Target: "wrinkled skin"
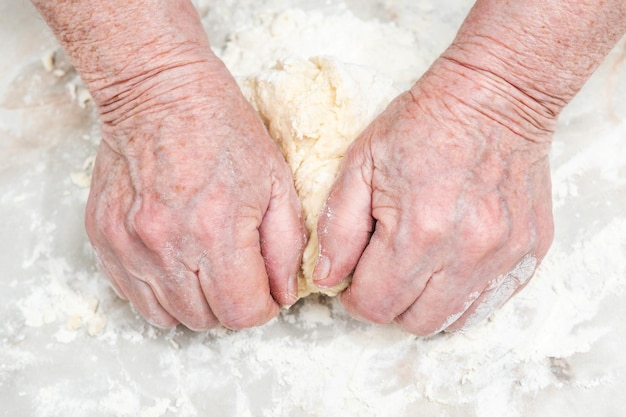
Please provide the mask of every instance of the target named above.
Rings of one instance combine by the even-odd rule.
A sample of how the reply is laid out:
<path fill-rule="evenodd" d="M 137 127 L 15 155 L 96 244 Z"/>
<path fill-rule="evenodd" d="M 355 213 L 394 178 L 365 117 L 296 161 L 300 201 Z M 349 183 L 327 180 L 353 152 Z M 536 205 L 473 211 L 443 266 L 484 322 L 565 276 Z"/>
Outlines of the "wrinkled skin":
<path fill-rule="evenodd" d="M 395 322 L 416 335 L 430 335 L 445 329 L 455 331 L 484 319 L 527 281 L 551 244 L 553 231 L 548 153 L 554 121 L 535 103 L 530 103 L 503 80 L 477 73 L 454 62 L 440 59 L 412 90 L 398 97 L 363 133 L 348 150 L 318 224 L 321 254 L 314 274 L 317 284 L 324 287 L 333 285 L 354 271 L 352 283 L 341 295 L 341 301 L 350 314 L 356 318 L 377 323 Z"/>
<path fill-rule="evenodd" d="M 340 297 L 354 317 L 379 323 L 395 321 L 414 334 L 427 335 L 443 330 L 458 330 L 481 320 L 524 286 L 547 251 L 553 235 L 548 152 L 557 117 L 626 30 L 626 4 L 623 0 L 587 1 L 523 1 L 477 0 L 447 51 L 411 90 L 397 98 L 356 141 L 348 152 L 319 222 L 320 254 L 314 275 L 320 287 L 332 286 L 354 271 L 352 284 Z M 212 53 L 197 11 L 189 0 L 152 0 L 89 2 L 58 0 L 32 0 L 73 62 L 98 107 L 103 123 L 103 142 L 98 156 L 86 216 L 87 231 L 104 269 L 120 295 L 129 299 L 150 322 L 167 328 L 179 322 L 199 331 L 219 324 L 238 329 L 263 323 L 277 314 L 279 306 L 296 302 L 296 276 L 305 239 L 300 208 L 286 164 L 223 64 Z"/>
<path fill-rule="evenodd" d="M 148 321 L 160 327 L 169 327 L 182 323 L 193 330 L 205 330 L 221 324 L 233 330 L 262 324 L 277 315 L 281 306 L 293 304 L 297 298 L 296 276 L 306 238 L 299 204 L 289 169 L 259 118 L 242 95 L 234 80 L 218 59 L 210 59 L 184 66 L 177 65 L 146 77 L 151 86 L 123 105 L 129 110 L 118 112 L 116 101 L 99 105 L 104 118 L 103 139 L 97 158 L 86 214 L 86 229 L 104 270 L 119 295 L 129 300 Z"/>

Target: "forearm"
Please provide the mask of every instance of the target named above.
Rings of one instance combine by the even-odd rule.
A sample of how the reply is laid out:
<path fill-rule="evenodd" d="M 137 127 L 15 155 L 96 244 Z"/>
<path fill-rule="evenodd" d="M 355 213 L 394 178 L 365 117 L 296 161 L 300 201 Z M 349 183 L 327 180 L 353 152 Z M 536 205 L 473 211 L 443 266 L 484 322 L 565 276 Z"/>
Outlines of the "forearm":
<path fill-rule="evenodd" d="M 579 90 L 626 30 L 626 2 L 619 0 L 523 0 L 516 1 L 495 0 L 478 0 L 460 29 L 454 42 L 442 56 L 493 78 L 499 78 L 517 90 L 525 100 L 536 101 L 537 111 L 548 119 L 557 115 Z"/>
<path fill-rule="evenodd" d="M 184 76 L 188 67 L 190 78 L 195 71 L 192 67 L 196 64 L 202 64 L 212 57 L 208 41 L 197 14 L 189 0 L 134 0 L 130 2 L 123 0 L 79 0 L 75 1 L 59 0 L 32 0 L 46 20 L 73 63 L 95 100 L 105 121 L 118 119 L 121 113 L 127 112 L 130 103 L 136 104 L 142 101 L 140 97 L 145 91 L 168 87 L 158 75 L 169 69 L 178 68 L 180 76 Z"/>

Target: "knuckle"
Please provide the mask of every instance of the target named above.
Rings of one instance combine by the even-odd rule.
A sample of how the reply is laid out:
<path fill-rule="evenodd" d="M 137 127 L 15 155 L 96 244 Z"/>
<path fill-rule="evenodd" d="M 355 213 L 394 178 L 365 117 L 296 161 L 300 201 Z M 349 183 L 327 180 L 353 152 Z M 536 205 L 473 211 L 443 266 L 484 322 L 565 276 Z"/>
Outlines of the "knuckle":
<path fill-rule="evenodd" d="M 465 223 L 462 229 L 463 236 L 468 243 L 479 252 L 488 252 L 500 247 L 506 242 L 511 239 L 512 227 L 510 216 L 510 210 L 502 200 L 498 194 L 491 194 L 478 200 L 465 211 Z"/>
<path fill-rule="evenodd" d="M 469 222 L 465 228 L 462 238 L 469 248 L 469 252 L 480 254 L 491 252 L 505 244 L 511 237 L 511 228 L 509 223 L 505 218 L 488 216 L 477 222 Z"/>
<path fill-rule="evenodd" d="M 449 237 L 446 228 L 441 225 L 429 225 L 427 230 L 420 234 L 416 234 L 415 236 L 420 236 L 426 247 L 435 245 Z"/>
<path fill-rule="evenodd" d="M 129 218 L 130 227 L 136 234 L 139 239 L 148 247 L 152 249 L 161 249 L 167 240 L 167 235 L 166 228 L 171 222 L 167 215 L 161 209 L 154 207 L 150 207 L 142 206 L 139 211 Z"/>
<path fill-rule="evenodd" d="M 536 231 L 527 228 L 516 231 L 515 236 L 511 239 L 510 249 L 512 253 L 523 255 L 535 249 L 538 243 L 539 239 Z"/>
<path fill-rule="evenodd" d="M 427 208 L 423 208 L 410 224 L 410 232 L 408 238 L 413 240 L 417 237 L 426 246 L 434 245 L 448 238 L 450 235 L 452 224 L 449 220 L 443 217 L 441 213 L 433 212 L 437 210 L 430 210 Z"/>

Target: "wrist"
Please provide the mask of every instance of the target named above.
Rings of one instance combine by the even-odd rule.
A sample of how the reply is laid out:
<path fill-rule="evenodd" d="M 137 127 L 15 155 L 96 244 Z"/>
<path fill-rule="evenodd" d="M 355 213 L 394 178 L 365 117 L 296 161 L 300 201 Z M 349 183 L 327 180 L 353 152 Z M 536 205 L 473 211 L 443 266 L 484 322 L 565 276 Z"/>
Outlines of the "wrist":
<path fill-rule="evenodd" d="M 531 55 L 526 57 L 512 43 L 494 39 L 479 33 L 470 33 L 466 30 L 459 36 L 442 55 L 443 59 L 466 69 L 474 77 L 478 79 L 490 80 L 521 103 L 535 109 L 540 119 L 556 118 L 573 97 L 577 91 L 573 86 L 575 82 L 563 79 L 563 72 L 552 64 L 547 64 L 547 60 Z M 536 120 L 540 125 L 542 120 Z"/>
<path fill-rule="evenodd" d="M 436 61 L 425 75 L 411 88 L 411 93 L 419 108 L 420 100 L 430 100 L 431 106 L 434 98 L 438 119 L 454 121 L 474 132 L 483 132 L 484 136 L 497 141 L 515 140 L 524 147 L 528 144 L 539 144 L 541 148 L 549 147 L 556 125 L 557 119 L 555 113 L 531 96 L 495 73 L 483 70 L 449 55 L 447 51 Z M 517 147 L 516 143 L 505 143 L 506 146 Z M 519 138 L 525 139 L 519 143 Z"/>
<path fill-rule="evenodd" d="M 497 78 L 510 85 L 545 109 L 545 113 L 557 116 L 577 93 L 626 29 L 626 3 L 621 0 L 608 0 L 604 2 L 530 0 L 522 2 L 505 2 L 498 0 L 477 0 L 460 29 L 456 38 L 444 56 L 487 76 Z"/>
<path fill-rule="evenodd" d="M 161 56 L 158 62 L 154 61 L 149 65 L 127 72 L 125 77 L 98 85 L 91 84 L 89 88 L 96 103 L 104 126 L 113 126 L 122 127 L 132 121 L 143 123 L 158 120 L 174 110 L 178 113 L 201 111 L 206 98 L 218 96 L 227 90 L 237 86 L 222 62 L 217 57 L 206 54 L 202 56 L 185 55 Z"/>
<path fill-rule="evenodd" d="M 218 60 L 212 53 L 207 37 L 195 9 L 189 0 L 138 0 L 130 2 L 122 0 L 94 1 L 32 0 L 49 24 L 62 46 L 66 51 L 96 103 L 106 123 L 108 115 L 124 108 L 131 102 L 137 105 L 148 91 L 166 90 L 172 82 L 193 82 L 194 75 L 201 72 L 200 68 L 208 68 L 215 65 Z M 110 117 L 113 122 L 118 116 Z"/>

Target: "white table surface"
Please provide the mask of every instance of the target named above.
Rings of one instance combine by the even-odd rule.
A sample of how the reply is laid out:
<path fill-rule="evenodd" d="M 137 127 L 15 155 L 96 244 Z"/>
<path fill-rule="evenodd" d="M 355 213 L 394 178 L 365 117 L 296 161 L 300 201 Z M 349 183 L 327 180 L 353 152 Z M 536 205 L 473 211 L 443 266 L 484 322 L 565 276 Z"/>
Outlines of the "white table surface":
<path fill-rule="evenodd" d="M 626 68 L 623 64 L 624 44 L 614 52 L 561 117 L 552 153 L 556 232 L 555 244 L 535 280 L 542 280 L 491 322 L 463 335 L 448 335 L 425 341 L 409 336 L 393 326 L 368 326 L 351 321 L 337 302 L 312 296 L 264 327 L 238 332 L 215 330 L 197 335 L 182 328 L 166 331 L 149 327 L 124 301 L 118 300 L 97 270 L 83 228 L 82 214 L 88 190 L 82 184 L 100 136 L 92 105 L 82 108 L 67 93 L 72 74 L 59 77 L 44 70 L 40 57 L 58 46 L 41 19 L 26 0 L 3 0 L 0 6 L 0 320 L 0 415 L 15 416 L 312 416 L 625 416 L 626 324 L 626 298 L 620 288 L 626 281 L 626 239 L 619 231 L 626 231 Z M 411 13 L 423 13 L 432 28 L 431 49 L 445 46 L 471 2 L 453 1 L 431 8 L 427 2 L 359 2 L 358 15 L 387 17 L 389 9 L 406 13 L 398 24 L 408 24 Z M 506 318 L 523 315 L 525 305 L 531 327 L 514 322 L 516 342 L 498 340 Z M 574 300 L 570 286 L 589 276 L 589 296 Z M 214 27 L 213 37 L 219 41 L 229 30 L 228 21 Z M 574 323 L 566 320 L 573 310 L 587 314 Z M 232 2 L 216 0 L 203 3 L 223 8 Z M 532 304 L 538 293 L 549 306 Z"/>

